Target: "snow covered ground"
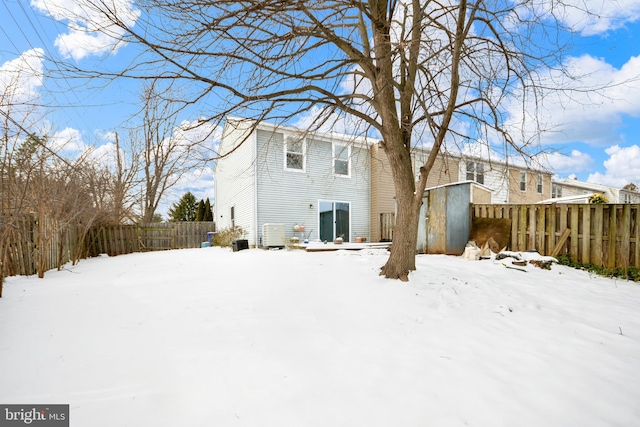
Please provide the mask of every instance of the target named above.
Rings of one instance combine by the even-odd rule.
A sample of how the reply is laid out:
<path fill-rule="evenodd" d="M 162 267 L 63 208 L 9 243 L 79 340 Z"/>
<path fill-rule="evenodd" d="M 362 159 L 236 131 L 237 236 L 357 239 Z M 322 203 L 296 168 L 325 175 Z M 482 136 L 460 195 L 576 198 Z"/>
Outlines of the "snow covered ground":
<path fill-rule="evenodd" d="M 504 268 L 511 261 L 467 261 L 460 257 L 420 255 L 409 283 L 386 280 L 376 274 L 388 255 L 384 250 L 322 252 L 245 250 L 236 253 L 216 247 L 88 259 L 63 271 L 47 272 L 45 279 L 18 277 L 8 278 L 0 305 L 0 403 L 70 403 L 72 427 L 146 426 L 563 426 L 640 426 L 640 284 L 595 277 L 587 273 L 554 264 L 550 272 L 528 265 L 525 272 Z"/>

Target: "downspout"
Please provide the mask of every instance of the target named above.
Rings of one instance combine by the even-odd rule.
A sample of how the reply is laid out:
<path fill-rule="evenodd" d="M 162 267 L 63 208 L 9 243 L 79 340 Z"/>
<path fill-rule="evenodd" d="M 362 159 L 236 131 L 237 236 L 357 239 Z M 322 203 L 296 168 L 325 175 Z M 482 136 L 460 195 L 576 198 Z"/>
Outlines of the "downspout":
<path fill-rule="evenodd" d="M 258 249 L 258 241 L 259 243 L 258 234 L 259 231 L 258 226 L 258 192 L 257 187 L 258 183 L 257 176 L 258 171 L 257 166 L 258 162 L 257 155 L 257 131 L 255 128 L 253 131 L 253 148 L 254 152 L 253 159 L 253 176 L 254 184 L 253 182 L 254 198 L 254 247 Z"/>

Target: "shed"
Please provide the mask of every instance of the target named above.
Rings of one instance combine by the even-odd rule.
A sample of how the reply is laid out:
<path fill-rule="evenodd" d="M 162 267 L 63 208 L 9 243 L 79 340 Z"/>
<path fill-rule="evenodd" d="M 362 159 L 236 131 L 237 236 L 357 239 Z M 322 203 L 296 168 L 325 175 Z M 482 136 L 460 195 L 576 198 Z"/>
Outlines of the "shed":
<path fill-rule="evenodd" d="M 421 208 L 418 234 L 417 249 L 418 253 L 459 255 L 463 253 L 470 236 L 472 215 L 471 204 L 476 200 L 482 203 L 491 203 L 492 191 L 487 187 L 472 181 L 464 181 L 426 189 L 423 198 L 423 204 Z"/>

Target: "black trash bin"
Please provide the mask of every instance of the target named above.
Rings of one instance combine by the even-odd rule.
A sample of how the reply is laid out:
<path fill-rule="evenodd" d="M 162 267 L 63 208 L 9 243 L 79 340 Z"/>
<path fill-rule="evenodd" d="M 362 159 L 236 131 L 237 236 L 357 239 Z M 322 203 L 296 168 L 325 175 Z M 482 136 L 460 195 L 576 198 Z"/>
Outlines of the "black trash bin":
<path fill-rule="evenodd" d="M 248 244 L 248 240 L 244 239 L 240 239 L 236 240 L 232 240 L 232 246 L 233 252 L 235 252 L 249 248 Z"/>

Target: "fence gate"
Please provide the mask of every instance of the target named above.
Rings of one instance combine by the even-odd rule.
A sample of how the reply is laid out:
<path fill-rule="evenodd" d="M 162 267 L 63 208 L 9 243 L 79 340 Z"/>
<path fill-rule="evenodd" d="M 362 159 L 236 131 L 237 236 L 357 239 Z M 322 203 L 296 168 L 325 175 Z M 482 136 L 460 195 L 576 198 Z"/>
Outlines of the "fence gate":
<path fill-rule="evenodd" d="M 142 225 L 138 228 L 138 243 L 141 252 L 163 250 L 167 250 L 176 248 L 176 231 L 172 223 L 154 223 L 156 224 Z"/>

